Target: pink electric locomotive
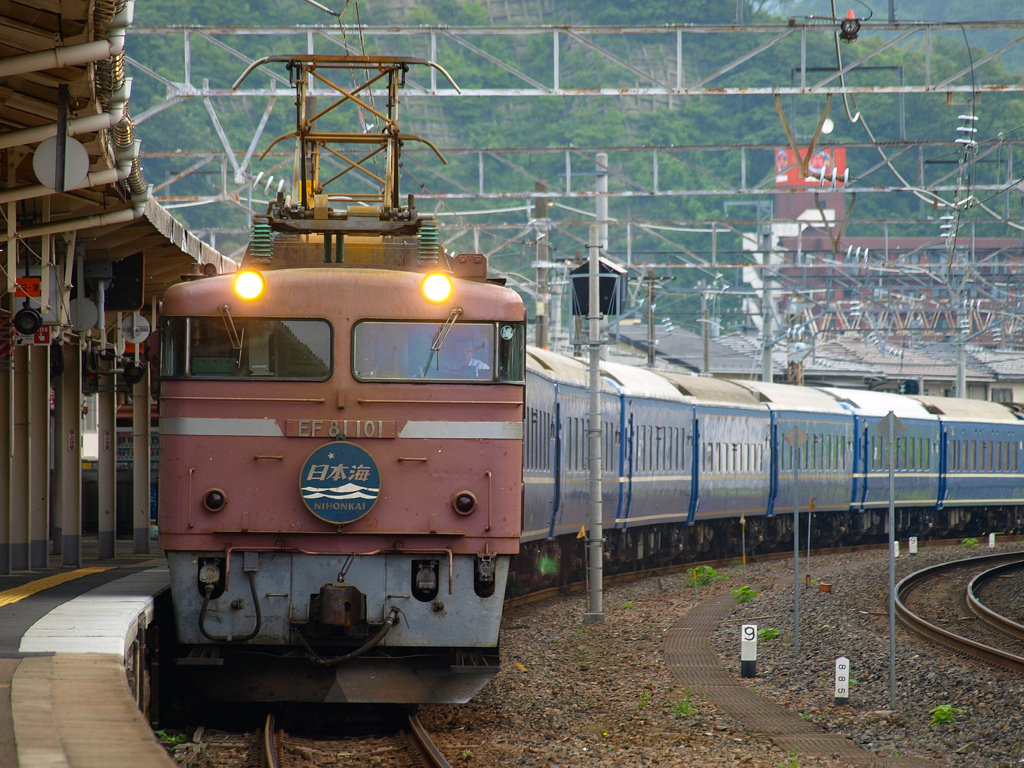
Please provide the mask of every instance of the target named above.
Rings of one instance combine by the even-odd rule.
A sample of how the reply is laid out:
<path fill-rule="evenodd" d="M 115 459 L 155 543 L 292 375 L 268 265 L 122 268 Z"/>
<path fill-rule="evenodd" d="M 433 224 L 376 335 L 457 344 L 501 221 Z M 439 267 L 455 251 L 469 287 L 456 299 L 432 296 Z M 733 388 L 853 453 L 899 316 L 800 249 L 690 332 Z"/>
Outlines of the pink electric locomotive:
<path fill-rule="evenodd" d="M 398 158 L 404 135 L 397 130 L 397 89 L 410 65 L 428 62 L 384 58 L 297 56 L 270 60 L 287 61 L 299 98 L 297 200 L 280 193 L 265 215 L 256 217 L 251 244 L 238 274 L 206 277 L 175 285 L 163 298 L 160 327 L 161 420 L 160 541 L 168 559 L 180 652 L 177 669 L 214 696 L 232 700 L 420 703 L 466 701 L 496 673 L 499 625 L 510 557 L 518 552 L 522 521 L 522 453 L 526 315 L 519 295 L 486 276 L 486 258 L 477 254 L 451 256 L 439 244 L 433 221 L 397 195 Z M 324 130 L 324 112 L 307 121 L 304 107 L 309 83 L 333 73 L 346 82 L 342 101 L 372 107 L 367 94 L 387 83 L 388 107 L 375 109 L 378 130 L 354 135 Z M 383 183 L 379 194 L 333 195 L 320 173 L 321 147 L 351 140 L 387 166 L 371 174 Z M 354 72 L 369 81 L 362 94 L 350 84 Z"/>

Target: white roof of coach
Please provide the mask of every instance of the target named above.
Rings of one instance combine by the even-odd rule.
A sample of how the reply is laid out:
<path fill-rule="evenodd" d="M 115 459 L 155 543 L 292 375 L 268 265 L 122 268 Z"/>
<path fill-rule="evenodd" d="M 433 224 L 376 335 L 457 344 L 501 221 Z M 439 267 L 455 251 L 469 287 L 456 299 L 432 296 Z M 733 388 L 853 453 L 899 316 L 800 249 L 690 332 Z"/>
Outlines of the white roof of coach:
<path fill-rule="evenodd" d="M 840 402 L 845 402 L 853 406 L 859 415 L 864 416 L 884 418 L 891 410 L 898 418 L 907 418 L 933 420 L 937 418 L 920 403 L 908 397 L 892 393 L 838 388 L 821 388 L 820 391 L 828 393 L 834 397 Z"/>
<path fill-rule="evenodd" d="M 735 404 L 749 406 L 760 406 L 760 400 L 756 394 L 732 381 L 724 379 L 694 376 L 665 371 L 657 371 L 658 375 L 668 380 L 685 395 L 692 397 L 696 402 L 722 404 Z"/>
<path fill-rule="evenodd" d="M 952 398 L 929 396 L 909 396 L 915 400 L 920 401 L 929 412 L 955 419 L 975 421 L 1008 422 L 1016 422 L 1020 421 L 1013 412 L 1002 404 L 994 402 L 963 398 Z"/>
<path fill-rule="evenodd" d="M 647 369 L 611 362 L 602 362 L 601 366 L 603 375 L 616 381 L 622 388 L 624 396 L 644 397 L 677 402 L 692 402 L 691 398 L 686 397 L 671 383 L 661 376 Z"/>
<path fill-rule="evenodd" d="M 848 413 L 833 396 L 814 388 L 756 381 L 737 381 L 737 385 L 753 390 L 761 395 L 761 401 L 769 403 L 777 409 L 796 410 L 831 413 Z"/>
<path fill-rule="evenodd" d="M 527 346 L 527 368 L 547 378 L 553 379 L 557 382 L 585 388 L 589 387 L 589 373 L 587 364 L 577 359 L 561 355 L 542 348 Z M 605 392 L 615 392 L 610 385 L 603 382 L 602 387 Z"/>

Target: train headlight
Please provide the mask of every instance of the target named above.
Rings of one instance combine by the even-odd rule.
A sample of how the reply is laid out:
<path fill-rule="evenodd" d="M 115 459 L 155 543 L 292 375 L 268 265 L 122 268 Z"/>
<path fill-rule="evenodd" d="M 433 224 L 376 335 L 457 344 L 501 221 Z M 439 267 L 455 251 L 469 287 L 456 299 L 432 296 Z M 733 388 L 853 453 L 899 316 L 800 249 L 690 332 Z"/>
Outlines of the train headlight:
<path fill-rule="evenodd" d="M 241 297 L 248 300 L 253 300 L 262 295 L 265 289 L 265 282 L 263 276 L 258 272 L 254 270 L 244 270 L 236 275 L 234 282 L 234 287 L 237 294 Z"/>
<path fill-rule="evenodd" d="M 477 500 L 474 494 L 469 491 L 461 491 L 453 494 L 451 502 L 453 508 L 459 515 L 470 515 L 477 507 Z"/>
<path fill-rule="evenodd" d="M 446 275 L 438 273 L 432 273 L 423 280 L 422 289 L 424 296 L 430 301 L 437 303 L 447 300 L 451 294 L 452 290 L 452 282 Z"/>

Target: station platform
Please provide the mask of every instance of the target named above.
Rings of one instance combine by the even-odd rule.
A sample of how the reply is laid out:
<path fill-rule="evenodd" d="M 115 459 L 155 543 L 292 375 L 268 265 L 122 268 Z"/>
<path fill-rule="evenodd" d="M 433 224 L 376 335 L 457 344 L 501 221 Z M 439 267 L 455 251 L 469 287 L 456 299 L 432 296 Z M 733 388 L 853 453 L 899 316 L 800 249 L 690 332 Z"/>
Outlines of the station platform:
<path fill-rule="evenodd" d="M 60 557 L 51 558 L 52 567 L 0 577 L 0 765 L 21 768 L 108 768 L 119 766 L 170 768 L 175 765 L 157 740 L 139 708 L 125 671 L 136 663 L 137 637 L 153 618 L 154 600 L 169 584 L 165 559 L 155 547 L 152 554 L 135 555 L 133 541 L 117 541 L 116 558 L 98 559 L 96 540 L 83 539 L 83 566 L 74 570 L 60 565 Z"/>

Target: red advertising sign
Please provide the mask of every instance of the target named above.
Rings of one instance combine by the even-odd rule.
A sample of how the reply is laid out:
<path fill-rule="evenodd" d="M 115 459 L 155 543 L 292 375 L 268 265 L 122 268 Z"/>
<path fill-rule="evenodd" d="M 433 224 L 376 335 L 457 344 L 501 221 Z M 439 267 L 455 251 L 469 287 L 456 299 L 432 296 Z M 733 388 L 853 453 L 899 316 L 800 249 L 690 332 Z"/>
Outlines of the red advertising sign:
<path fill-rule="evenodd" d="M 836 186 L 842 186 L 847 169 L 845 147 L 823 147 L 816 150 L 807 162 L 807 176 L 801 176 L 796 157 L 792 149 L 786 148 L 777 149 L 775 157 L 776 177 L 776 186 L 816 187 L 822 185 L 822 178 L 825 185 L 831 186 L 834 178 Z M 800 158 L 806 157 L 806 148 L 800 148 Z"/>
<path fill-rule="evenodd" d="M 102 431 L 101 440 L 101 448 L 104 452 L 108 452 L 112 450 L 112 435 L 111 430 L 106 430 L 106 429 Z"/>
<path fill-rule="evenodd" d="M 77 451 L 77 431 L 73 428 L 69 428 L 67 431 L 67 452 L 73 452 Z"/>

